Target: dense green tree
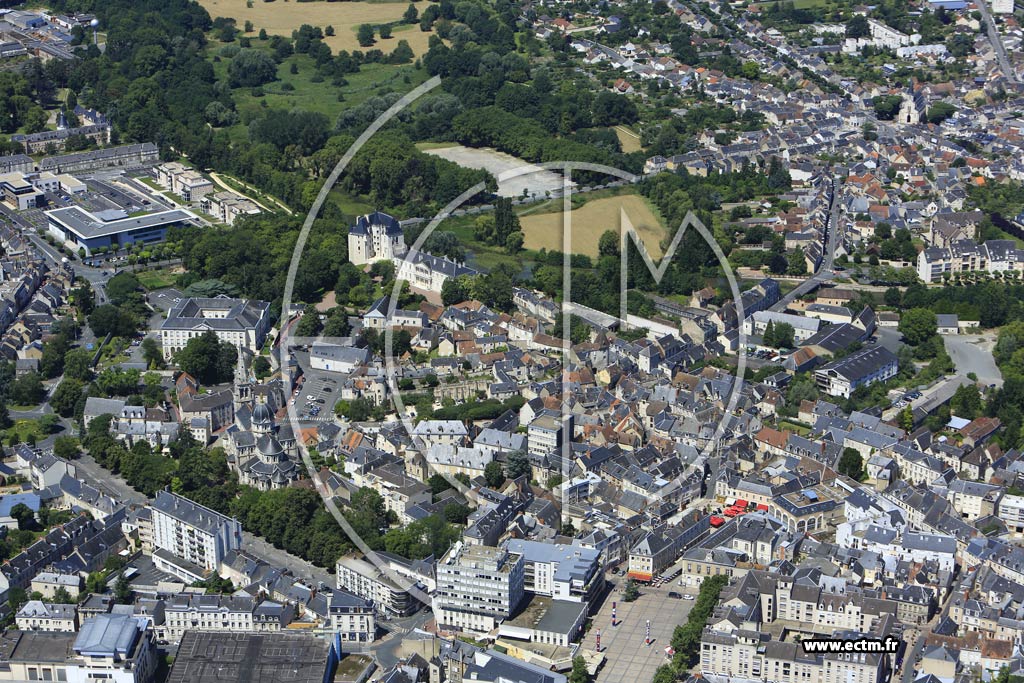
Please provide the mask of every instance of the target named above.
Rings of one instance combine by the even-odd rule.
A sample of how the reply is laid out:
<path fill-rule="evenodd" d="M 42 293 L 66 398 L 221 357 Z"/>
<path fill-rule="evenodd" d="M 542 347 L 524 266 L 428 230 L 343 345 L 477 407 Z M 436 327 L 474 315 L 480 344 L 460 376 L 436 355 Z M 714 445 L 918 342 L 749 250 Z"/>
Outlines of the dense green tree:
<path fill-rule="evenodd" d="M 598 251 L 600 256 L 611 256 L 618 257 L 620 252 L 620 242 L 619 235 L 615 232 L 611 230 L 605 230 L 602 234 L 599 240 Z"/>
<path fill-rule="evenodd" d="M 125 574 L 123 573 L 118 576 L 114 586 L 114 597 L 117 604 L 125 605 L 132 604 L 133 600 L 133 591 L 130 582 Z"/>
<path fill-rule="evenodd" d="M 196 378 L 201 384 L 218 384 L 231 380 L 237 360 L 237 349 L 229 342 L 221 342 L 212 330 L 203 334 L 189 340 L 185 347 L 177 352 L 174 356 L 175 363 L 184 371 Z"/>
<path fill-rule="evenodd" d="M 864 465 L 862 456 L 856 449 L 847 447 L 843 451 L 838 464 L 837 468 L 840 473 L 859 481 L 862 477 L 864 473 Z"/>
<path fill-rule="evenodd" d="M 92 369 L 91 364 L 94 353 L 85 349 L 75 349 L 65 353 L 64 372 L 67 377 L 83 381 L 89 381 L 92 377 Z"/>
<path fill-rule="evenodd" d="M 23 503 L 16 503 L 10 510 L 10 515 L 17 523 L 19 530 L 33 530 L 39 527 L 35 518 L 35 512 Z"/>
<path fill-rule="evenodd" d="M 876 115 L 881 120 L 893 120 L 896 116 L 899 110 L 902 105 L 903 99 L 900 95 L 883 95 L 873 98 L 872 105 Z"/>
<path fill-rule="evenodd" d="M 109 334 L 116 337 L 129 337 L 135 332 L 137 324 L 136 319 L 131 314 L 112 304 L 106 304 L 95 309 L 89 317 L 89 325 L 95 335 L 99 338 L 104 338 Z"/>
<path fill-rule="evenodd" d="M 45 391 L 39 374 L 35 372 L 29 372 L 16 379 L 11 386 L 10 391 L 10 398 L 12 402 L 17 405 L 35 405 L 41 402 L 45 396 Z"/>
<path fill-rule="evenodd" d="M 916 346 L 934 338 L 937 333 L 937 319 L 935 313 L 930 310 L 922 308 L 913 308 L 902 313 L 900 319 L 898 329 L 909 344 Z"/>
<path fill-rule="evenodd" d="M 569 675 L 568 680 L 569 683 L 589 683 L 591 678 L 588 672 L 585 659 L 581 656 L 578 655 L 572 659 L 572 669 Z"/>
<path fill-rule="evenodd" d="M 984 406 L 980 392 L 976 384 L 969 384 L 958 387 L 950 402 L 950 409 L 956 416 L 971 420 L 979 416 L 982 412 Z"/>
<path fill-rule="evenodd" d="M 509 477 L 514 479 L 524 475 L 531 476 L 532 469 L 529 458 L 526 452 L 522 450 L 516 450 L 509 453 L 506 460 L 506 469 Z"/>
<path fill-rule="evenodd" d="M 357 39 L 361 47 L 368 47 L 374 45 L 374 29 L 372 25 L 368 24 L 361 24 L 357 30 Z"/>
<path fill-rule="evenodd" d="M 443 475 L 435 473 L 429 477 L 427 483 L 430 487 L 434 496 L 436 496 L 441 493 L 452 488 L 454 488 Z"/>
<path fill-rule="evenodd" d="M 804 251 L 801 247 L 797 247 L 790 252 L 787 258 L 787 266 L 786 273 L 789 275 L 798 276 L 807 274 L 808 270 Z"/>
<path fill-rule="evenodd" d="M 851 38 L 862 38 L 870 35 L 870 29 L 867 17 L 858 13 L 852 17 L 846 24 L 846 37 Z"/>
<path fill-rule="evenodd" d="M 506 479 L 504 471 L 500 463 L 496 461 L 492 461 L 485 466 L 484 475 L 485 480 L 489 488 L 497 489 L 503 485 Z"/>
<path fill-rule="evenodd" d="M 77 458 L 80 453 L 78 442 L 74 437 L 66 436 L 60 436 L 55 439 L 53 449 L 55 455 L 66 460 L 71 460 Z"/>
<path fill-rule="evenodd" d="M 272 368 L 268 359 L 261 355 L 255 358 L 252 364 L 252 370 L 257 379 L 262 380 L 271 374 Z"/>
<path fill-rule="evenodd" d="M 58 334 L 44 344 L 40 364 L 40 372 L 44 378 L 50 379 L 60 376 L 64 371 L 65 356 L 68 352 L 70 348 L 70 341 L 67 335 L 63 334 Z"/>
<path fill-rule="evenodd" d="M 143 356 L 148 368 L 153 369 L 159 369 L 163 367 L 164 363 L 163 355 L 158 343 L 153 337 L 146 337 L 141 344 L 141 349 Z"/>

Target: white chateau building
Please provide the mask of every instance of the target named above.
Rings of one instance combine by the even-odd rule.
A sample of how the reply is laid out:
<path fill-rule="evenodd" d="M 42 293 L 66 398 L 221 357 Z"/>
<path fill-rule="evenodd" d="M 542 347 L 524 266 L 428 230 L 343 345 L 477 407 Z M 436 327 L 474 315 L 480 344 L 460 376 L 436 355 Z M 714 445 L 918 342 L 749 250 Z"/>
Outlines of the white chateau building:
<path fill-rule="evenodd" d="M 357 217 L 356 223 L 349 229 L 348 240 L 349 260 L 356 265 L 363 265 L 383 260 L 394 261 L 398 277 L 408 281 L 412 287 L 441 293 L 444 282 L 451 277 L 477 275 L 477 271 L 460 263 L 420 251 L 411 259 L 407 259 L 408 250 L 400 223 L 393 217 L 380 211 Z"/>

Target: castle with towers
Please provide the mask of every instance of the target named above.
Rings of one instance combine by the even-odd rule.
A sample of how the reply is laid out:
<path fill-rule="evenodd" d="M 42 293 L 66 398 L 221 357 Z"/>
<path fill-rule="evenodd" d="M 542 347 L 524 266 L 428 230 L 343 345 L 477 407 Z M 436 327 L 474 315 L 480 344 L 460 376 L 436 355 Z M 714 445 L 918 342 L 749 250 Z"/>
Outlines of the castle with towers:
<path fill-rule="evenodd" d="M 415 288 L 440 293 L 444 283 L 449 277 L 472 276 L 479 275 L 477 271 L 461 263 L 420 251 L 410 257 L 400 222 L 392 216 L 379 211 L 356 218 L 355 225 L 350 227 L 348 235 L 348 252 L 350 262 L 358 266 L 365 265 L 384 260 L 394 262 L 398 278 L 406 280 Z"/>
<path fill-rule="evenodd" d="M 349 228 L 348 241 L 349 260 L 356 265 L 363 265 L 382 260 L 397 260 L 405 256 L 407 252 L 403 231 L 399 223 L 394 217 L 379 211 L 356 218 L 355 225 Z"/>

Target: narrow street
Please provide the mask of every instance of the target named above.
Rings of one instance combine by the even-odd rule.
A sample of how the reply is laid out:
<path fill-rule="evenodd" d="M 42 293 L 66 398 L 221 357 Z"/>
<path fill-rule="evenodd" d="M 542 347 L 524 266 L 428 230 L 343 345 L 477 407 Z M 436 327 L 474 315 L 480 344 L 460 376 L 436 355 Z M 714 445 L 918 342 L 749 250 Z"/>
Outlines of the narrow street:
<path fill-rule="evenodd" d="M 833 279 L 835 275 L 832 271 L 834 256 L 839 244 L 838 228 L 841 206 L 839 199 L 841 195 L 842 179 L 835 177 L 831 179 L 831 206 L 828 221 L 826 225 L 828 243 L 825 248 L 821 264 L 817 272 L 781 298 L 777 303 L 770 307 L 770 310 L 778 312 L 785 311 L 789 304 L 820 286 Z"/>
<path fill-rule="evenodd" d="M 986 34 L 989 39 L 1004 76 L 1011 82 L 1018 83 L 1018 79 L 1007 56 L 1004 44 L 986 1 L 974 3 L 981 15 L 982 15 L 986 30 Z"/>

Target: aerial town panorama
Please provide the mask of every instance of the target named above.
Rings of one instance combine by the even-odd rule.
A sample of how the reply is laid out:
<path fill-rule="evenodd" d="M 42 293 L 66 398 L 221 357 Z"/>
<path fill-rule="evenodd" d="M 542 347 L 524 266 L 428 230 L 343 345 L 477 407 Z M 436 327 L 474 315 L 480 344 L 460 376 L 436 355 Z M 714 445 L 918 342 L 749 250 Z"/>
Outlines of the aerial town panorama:
<path fill-rule="evenodd" d="M 0 0 L 0 683 L 1024 683 L 1024 3 L 1005 0 Z"/>

